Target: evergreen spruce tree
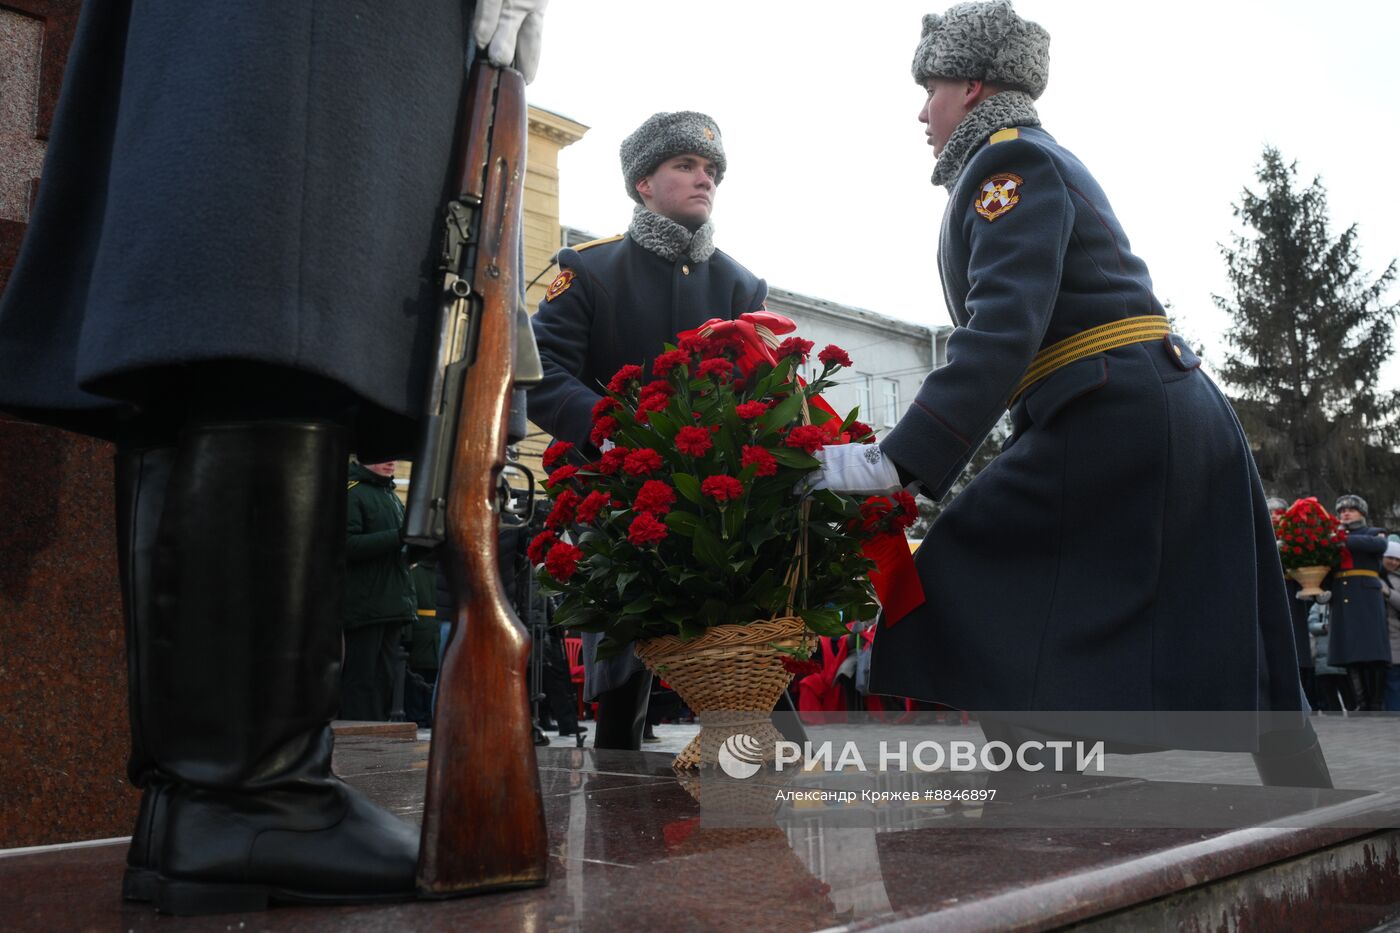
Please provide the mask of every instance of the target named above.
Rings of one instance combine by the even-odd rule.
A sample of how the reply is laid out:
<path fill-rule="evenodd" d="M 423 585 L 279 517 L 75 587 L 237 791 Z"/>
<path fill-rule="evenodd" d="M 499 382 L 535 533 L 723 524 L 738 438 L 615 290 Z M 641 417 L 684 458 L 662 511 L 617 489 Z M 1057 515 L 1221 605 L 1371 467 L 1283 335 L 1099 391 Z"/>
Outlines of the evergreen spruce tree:
<path fill-rule="evenodd" d="M 1368 497 L 1377 521 L 1400 501 L 1393 448 L 1398 435 L 1396 411 L 1400 396 L 1377 388 L 1380 367 L 1391 356 L 1393 323 L 1398 306 L 1384 301 L 1397 270 L 1393 260 L 1381 275 L 1368 281 L 1360 265 L 1354 224 L 1335 238 L 1330 232 L 1325 188 L 1317 178 L 1305 188 L 1298 183 L 1296 163 L 1285 163 L 1278 150 L 1268 146 L 1258 167 L 1259 193 L 1246 188 L 1234 212 L 1246 229 L 1221 248 L 1234 294 L 1213 300 L 1233 317 L 1221 376 L 1242 396 L 1237 408 L 1269 492 L 1285 498 L 1316 494 L 1328 508 L 1340 492 L 1357 492 Z"/>

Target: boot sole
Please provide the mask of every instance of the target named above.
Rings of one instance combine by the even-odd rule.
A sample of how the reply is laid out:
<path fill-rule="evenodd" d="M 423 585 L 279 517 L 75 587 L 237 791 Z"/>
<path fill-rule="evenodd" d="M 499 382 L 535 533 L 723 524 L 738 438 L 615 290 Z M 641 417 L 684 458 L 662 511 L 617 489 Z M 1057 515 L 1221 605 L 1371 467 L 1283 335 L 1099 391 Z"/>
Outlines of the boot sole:
<path fill-rule="evenodd" d="M 124 872 L 122 884 L 122 896 L 125 901 L 148 902 L 154 900 L 158 881 L 158 872 L 151 869 L 140 869 L 127 867 Z"/>
<path fill-rule="evenodd" d="M 413 890 L 381 894 L 328 894 L 296 891 L 267 886 L 183 881 L 160 878 L 156 884 L 153 898 L 157 911 L 174 915 L 189 916 L 262 911 L 275 904 L 319 906 L 357 905 L 408 901 L 416 898 Z"/>

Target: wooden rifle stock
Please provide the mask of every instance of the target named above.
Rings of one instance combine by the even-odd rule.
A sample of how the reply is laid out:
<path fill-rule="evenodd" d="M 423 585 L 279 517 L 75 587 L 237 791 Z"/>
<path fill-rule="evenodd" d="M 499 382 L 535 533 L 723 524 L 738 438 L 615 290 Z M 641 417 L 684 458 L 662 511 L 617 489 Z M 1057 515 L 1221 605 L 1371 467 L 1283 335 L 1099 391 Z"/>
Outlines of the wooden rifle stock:
<path fill-rule="evenodd" d="M 460 203 L 481 205 L 476 229 L 469 295 L 457 284 L 457 300 L 469 302 L 464 399 L 456 428 L 446 515 L 446 567 L 457 605 L 453 631 L 440 664 L 438 696 L 429 758 L 417 884 L 422 896 L 441 897 L 544 884 L 547 880 L 547 839 L 527 691 L 530 639 L 503 593 L 498 564 L 498 485 L 505 458 L 518 302 L 526 132 L 524 85 L 520 73 L 478 61 L 473 67 L 465 100 L 469 113 L 467 144 L 461 148 Z M 456 271 L 447 264 L 446 286 L 454 286 Z"/>

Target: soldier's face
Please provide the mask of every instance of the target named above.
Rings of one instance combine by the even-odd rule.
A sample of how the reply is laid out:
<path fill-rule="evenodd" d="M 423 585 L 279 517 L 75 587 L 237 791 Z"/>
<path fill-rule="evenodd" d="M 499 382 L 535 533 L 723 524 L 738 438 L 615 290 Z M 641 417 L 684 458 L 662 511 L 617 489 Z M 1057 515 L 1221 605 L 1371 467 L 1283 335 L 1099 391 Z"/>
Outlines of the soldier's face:
<path fill-rule="evenodd" d="M 1348 523 L 1362 520 L 1364 516 L 1360 510 L 1350 507 L 1344 507 L 1338 511 L 1338 518 L 1344 523 Z"/>
<path fill-rule="evenodd" d="M 638 182 L 637 189 L 647 208 L 693 230 L 704 224 L 710 218 L 717 186 L 717 166 L 707 158 L 694 154 L 684 154 L 665 161 L 650 175 Z"/>
<path fill-rule="evenodd" d="M 371 472 L 384 477 L 393 477 L 396 469 L 396 461 L 385 462 L 372 464 L 364 464 L 365 468 Z"/>
<path fill-rule="evenodd" d="M 975 101 L 976 94 L 970 91 L 974 83 L 980 91 L 981 82 L 936 78 L 925 81 L 926 99 L 918 115 L 918 120 L 924 124 L 927 144 L 933 147 L 935 156 L 940 156 L 952 132 L 971 108 L 968 104 L 969 100 Z"/>

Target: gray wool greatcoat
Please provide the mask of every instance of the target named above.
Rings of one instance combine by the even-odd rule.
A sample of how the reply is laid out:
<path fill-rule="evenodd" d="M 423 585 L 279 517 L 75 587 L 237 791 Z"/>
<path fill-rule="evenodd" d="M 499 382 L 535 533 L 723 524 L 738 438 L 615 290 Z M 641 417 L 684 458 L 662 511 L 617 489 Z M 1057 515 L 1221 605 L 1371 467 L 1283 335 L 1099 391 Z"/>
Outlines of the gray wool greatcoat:
<path fill-rule="evenodd" d="M 0 408 L 103 437 L 116 436 L 123 411 L 165 390 L 160 373 L 212 360 L 270 364 L 329 377 L 350 389 L 391 449 L 407 452 L 423 394 L 434 298 L 433 258 L 459 103 L 471 2 L 430 0 L 408 7 L 365 0 L 288 4 L 241 0 L 157 3 L 111 2 L 84 3 L 65 76 L 35 210 L 0 310 Z"/>
<path fill-rule="evenodd" d="M 561 271 L 532 321 L 544 371 L 544 381 L 528 392 L 528 417 L 554 437 L 590 450 L 591 409 L 602 396 L 602 387 L 623 364 L 638 364 L 647 367 L 680 332 L 696 328 L 711 318 L 729 319 L 762 308 L 767 295 L 766 283 L 719 249 L 702 263 L 683 257 L 666 260 L 625 235 L 561 250 L 558 259 Z M 591 701 L 599 694 L 620 686 L 645 667 L 630 648 L 609 659 L 595 660 L 602 633 L 583 632 L 584 697 Z"/>
<path fill-rule="evenodd" d="M 1013 431 L 1002 452 L 938 517 L 914 558 L 928 598 L 924 606 L 876 635 L 870 690 L 983 711 L 1298 711 L 1303 701 L 1283 577 L 1257 471 L 1235 414 L 1188 346 L 1174 336 L 1102 352 L 1061 368 L 1031 387 L 1011 408 Z M 1005 408 L 1037 350 L 1089 328 L 1134 316 L 1163 314 L 1144 262 L 1133 254 L 1103 191 L 1085 167 L 1041 128 L 1021 127 L 972 152 L 951 194 L 942 229 L 938 262 L 948 304 L 958 326 L 949 340 L 947 365 L 933 372 L 881 447 L 935 497 L 944 495 Z M 1226 735 L 1146 734 L 1104 723 L 1094 737 L 1141 745 L 1254 749 L 1253 725 Z M 1010 211 L 986 200 L 989 182 L 1012 175 L 1020 182 Z M 1013 567 L 1019 585 L 1005 586 L 1007 567 Z"/>
<path fill-rule="evenodd" d="M 1335 570 L 1328 576 L 1327 587 L 1332 594 L 1329 632 L 1329 663 L 1340 666 L 1369 662 L 1390 662 L 1386 604 L 1381 587 L 1382 560 L 1387 544 L 1384 530 L 1377 527 L 1363 527 L 1350 532 L 1345 544 L 1353 559 L 1353 570 L 1369 571 L 1374 575 L 1350 574 L 1342 570 Z"/>

